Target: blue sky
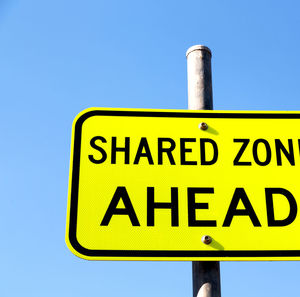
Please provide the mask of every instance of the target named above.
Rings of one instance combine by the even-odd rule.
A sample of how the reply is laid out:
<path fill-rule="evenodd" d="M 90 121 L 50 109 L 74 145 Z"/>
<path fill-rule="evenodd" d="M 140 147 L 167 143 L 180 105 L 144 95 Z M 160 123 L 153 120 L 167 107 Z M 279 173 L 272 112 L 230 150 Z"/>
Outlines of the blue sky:
<path fill-rule="evenodd" d="M 239 1 L 235 0 L 221 1 L 62 1 L 34 1 L 0 0 L 0 96 L 1 100 L 0 121 L 2 140 L 0 148 L 1 175 L 0 182 L 2 191 L 0 223 L 1 247 L 0 296 L 27 296 L 31 297 L 50 296 L 159 296 L 192 296 L 191 262 L 88 262 L 75 257 L 67 248 L 64 241 L 72 118 L 82 110 L 89 107 L 115 107 L 177 109 L 187 109 L 186 50 L 194 44 L 204 44 L 212 50 L 214 105 L 215 110 L 300 110 L 300 21 L 298 1 Z M 297 296 L 299 262 L 221 262 L 222 296 L 236 296 Z"/>

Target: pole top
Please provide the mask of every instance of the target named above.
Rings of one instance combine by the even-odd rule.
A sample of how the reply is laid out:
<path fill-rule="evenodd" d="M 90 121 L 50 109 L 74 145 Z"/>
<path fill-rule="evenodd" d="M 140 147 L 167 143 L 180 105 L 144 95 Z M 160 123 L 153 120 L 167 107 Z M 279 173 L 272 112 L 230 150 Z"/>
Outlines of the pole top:
<path fill-rule="evenodd" d="M 186 57 L 192 52 L 197 50 L 204 51 L 208 52 L 211 56 L 212 55 L 211 50 L 207 47 L 203 45 L 195 45 L 191 47 L 187 50 L 186 55 Z"/>

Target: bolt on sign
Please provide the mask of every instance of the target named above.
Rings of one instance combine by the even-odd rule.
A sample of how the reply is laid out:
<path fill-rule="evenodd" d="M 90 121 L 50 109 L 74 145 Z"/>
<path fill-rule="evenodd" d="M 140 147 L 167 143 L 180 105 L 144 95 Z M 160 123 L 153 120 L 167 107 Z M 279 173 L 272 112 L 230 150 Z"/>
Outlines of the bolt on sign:
<path fill-rule="evenodd" d="M 107 109 L 93 108 L 81 112 L 76 118 L 73 125 L 66 238 L 67 245 L 74 254 L 88 260 L 267 260 L 300 260 L 300 219 L 297 211 L 300 200 L 300 112 L 253 112 Z"/>

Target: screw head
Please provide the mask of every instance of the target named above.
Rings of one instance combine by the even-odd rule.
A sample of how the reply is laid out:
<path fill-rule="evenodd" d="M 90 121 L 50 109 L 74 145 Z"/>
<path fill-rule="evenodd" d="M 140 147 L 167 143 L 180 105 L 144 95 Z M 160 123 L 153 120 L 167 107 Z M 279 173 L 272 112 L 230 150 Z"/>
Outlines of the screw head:
<path fill-rule="evenodd" d="M 208 128 L 208 127 L 207 123 L 203 122 L 199 124 L 199 128 L 202 130 L 207 130 Z"/>
<path fill-rule="evenodd" d="M 209 244 L 212 242 L 212 238 L 208 235 L 204 235 L 201 240 L 202 240 L 203 243 L 208 245 Z"/>

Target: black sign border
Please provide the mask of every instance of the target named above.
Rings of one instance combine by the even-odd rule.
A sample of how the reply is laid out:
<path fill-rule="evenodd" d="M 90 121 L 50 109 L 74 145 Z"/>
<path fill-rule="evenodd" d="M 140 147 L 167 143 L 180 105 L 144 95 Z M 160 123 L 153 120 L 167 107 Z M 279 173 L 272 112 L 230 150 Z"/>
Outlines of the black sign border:
<path fill-rule="evenodd" d="M 182 118 L 215 118 L 248 119 L 300 119 L 300 113 L 285 113 L 243 112 L 239 113 L 227 112 L 207 112 L 203 111 L 199 112 L 168 111 L 156 110 L 149 111 L 135 110 L 105 110 L 96 109 L 90 110 L 80 116 L 75 123 L 72 170 L 71 193 L 70 209 L 69 232 L 69 241 L 73 248 L 80 254 L 91 258 L 95 257 L 113 257 L 117 260 L 118 257 L 123 258 L 136 258 L 140 257 L 147 258 L 168 258 L 172 261 L 172 258 L 216 258 L 220 257 L 224 260 L 232 258 L 241 258 L 246 257 L 250 258 L 293 257 L 300 257 L 300 250 L 259 250 L 253 251 L 249 250 L 239 251 L 235 250 L 219 251 L 186 251 L 164 250 L 165 251 L 156 250 L 93 250 L 85 248 L 78 242 L 76 234 L 78 202 L 79 175 L 80 169 L 80 158 L 81 136 L 82 126 L 85 120 L 93 116 L 146 117 L 159 117 Z"/>

